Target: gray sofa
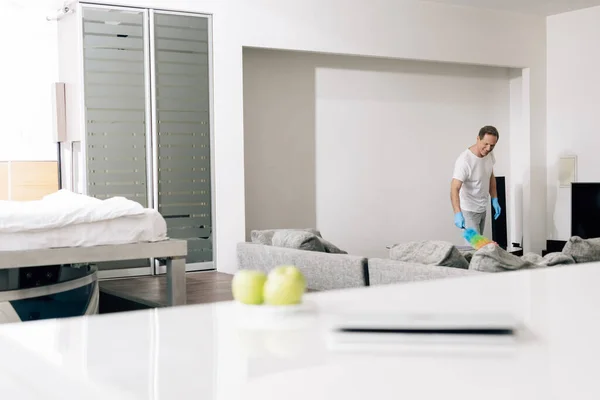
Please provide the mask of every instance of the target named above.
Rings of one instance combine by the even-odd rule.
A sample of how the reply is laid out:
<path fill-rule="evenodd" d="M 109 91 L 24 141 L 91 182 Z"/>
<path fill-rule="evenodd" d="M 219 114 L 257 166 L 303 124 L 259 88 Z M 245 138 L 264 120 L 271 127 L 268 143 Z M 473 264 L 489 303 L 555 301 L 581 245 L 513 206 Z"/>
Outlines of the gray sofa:
<path fill-rule="evenodd" d="M 429 265 L 377 258 L 367 258 L 359 256 L 344 254 L 335 254 L 289 248 L 285 248 L 255 243 L 242 242 L 237 244 L 237 260 L 239 269 L 247 269 L 260 270 L 267 273 L 272 269 L 281 265 L 294 265 L 302 271 L 306 278 L 308 288 L 321 291 L 375 285 L 455 277 L 480 274 L 481 272 L 450 267 Z"/>
<path fill-rule="evenodd" d="M 591 239 L 585 240 L 575 236 L 568 241 L 562 252 L 549 254 L 543 257 L 533 253 L 528 253 L 521 257 L 515 256 L 494 245 L 486 246 L 476 251 L 461 252 L 450 243 L 441 241 L 426 241 L 402 243 L 390 247 L 390 259 L 370 258 L 349 254 L 322 238 L 320 232 L 314 229 L 302 230 L 269 230 L 252 232 L 252 243 L 238 243 L 237 248 L 238 269 L 253 269 L 268 272 L 278 265 L 296 265 L 306 277 L 308 289 L 327 290 L 448 278 L 471 276 L 480 274 L 510 271 L 523 269 L 542 268 L 586 262 L 600 261 L 600 239 Z"/>
<path fill-rule="evenodd" d="M 237 243 L 237 256 L 238 268 L 260 270 L 267 273 L 278 265 L 296 265 L 306 277 L 308 289 L 317 290 L 330 290 L 366 286 L 476 275 L 482 272 L 467 269 L 469 263 L 461 264 L 456 262 L 455 248 L 440 242 L 429 242 L 430 249 L 410 247 L 401 252 L 397 246 L 390 250 L 390 255 L 396 259 L 370 258 L 349 254 L 322 238 L 320 232 L 314 229 L 292 230 L 273 230 L 251 231 L 251 242 Z M 403 253 L 405 257 L 408 251 L 417 255 L 406 260 L 401 259 Z M 428 253 L 426 259 L 419 258 L 418 255 Z M 434 265 L 436 257 L 440 259 L 438 265 Z"/>

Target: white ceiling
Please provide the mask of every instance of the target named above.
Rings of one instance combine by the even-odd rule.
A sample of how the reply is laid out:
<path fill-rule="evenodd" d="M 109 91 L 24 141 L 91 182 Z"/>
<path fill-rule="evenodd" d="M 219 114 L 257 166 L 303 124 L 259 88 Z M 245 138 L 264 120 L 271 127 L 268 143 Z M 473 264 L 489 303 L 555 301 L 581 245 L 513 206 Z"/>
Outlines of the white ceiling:
<path fill-rule="evenodd" d="M 488 9 L 508 11 L 512 12 L 534 14 L 547 16 L 561 13 L 595 6 L 600 6 L 600 0 L 425 0 L 440 3 Z"/>

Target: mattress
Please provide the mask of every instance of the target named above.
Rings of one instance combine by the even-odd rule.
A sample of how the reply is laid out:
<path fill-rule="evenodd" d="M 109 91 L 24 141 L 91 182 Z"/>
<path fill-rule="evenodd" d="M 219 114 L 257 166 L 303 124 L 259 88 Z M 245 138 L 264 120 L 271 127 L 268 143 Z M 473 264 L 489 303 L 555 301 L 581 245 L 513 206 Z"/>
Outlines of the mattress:
<path fill-rule="evenodd" d="M 87 247 L 92 246 L 125 244 L 143 242 L 153 242 L 167 240 L 167 229 L 165 220 L 158 211 L 151 209 L 145 209 L 134 215 L 127 215 L 110 219 L 64 225 L 46 229 L 29 230 L 17 232 L 0 232 L 0 251 L 13 251 L 68 247 Z"/>
<path fill-rule="evenodd" d="M 43 197 L 41 200 L 29 201 L 0 201 L 0 233 L 21 232 L 39 230 L 46 230 L 84 223 L 90 223 L 115 219 L 121 217 L 139 215 L 144 213 L 145 209 L 140 203 L 118 196 L 103 200 L 76 193 L 64 189 Z"/>

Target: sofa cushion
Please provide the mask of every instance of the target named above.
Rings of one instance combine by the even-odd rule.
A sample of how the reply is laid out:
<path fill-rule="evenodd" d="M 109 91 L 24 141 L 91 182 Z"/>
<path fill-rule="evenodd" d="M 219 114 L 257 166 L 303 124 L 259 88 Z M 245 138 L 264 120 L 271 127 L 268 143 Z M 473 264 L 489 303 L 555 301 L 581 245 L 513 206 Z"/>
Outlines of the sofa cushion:
<path fill-rule="evenodd" d="M 301 228 L 297 229 L 279 229 L 257 230 L 251 230 L 251 242 L 254 243 L 266 245 L 273 245 L 272 239 L 275 233 L 279 231 L 290 231 L 288 230 L 297 231 L 302 231 L 309 232 L 321 238 L 321 234 L 318 230 L 311 228 Z"/>
<path fill-rule="evenodd" d="M 272 238 L 272 245 L 278 247 L 282 247 L 303 250 L 325 252 L 325 248 L 319 237 L 311 232 L 298 230 L 281 230 L 275 232 Z"/>
<path fill-rule="evenodd" d="M 363 257 L 341 254 L 330 254 L 318 252 L 310 252 L 294 249 L 249 243 L 237 243 L 237 252 L 238 268 L 258 270 L 268 273 L 274 268 L 281 265 L 293 265 L 299 268 L 305 276 L 308 288 L 316 290 L 330 290 L 366 286 L 368 282 L 367 259 Z"/>
<path fill-rule="evenodd" d="M 369 279 L 370 285 L 378 285 L 429 280 L 476 275 L 481 274 L 481 272 L 458 268 L 454 268 L 443 266 L 428 265 L 398 261 L 387 259 L 369 258 L 368 263 Z"/>
<path fill-rule="evenodd" d="M 497 245 L 492 243 L 485 246 L 478 250 L 474 253 L 470 262 L 469 269 L 484 272 L 500 272 L 512 270 L 516 270 L 536 267 L 536 265 L 528 260 L 514 255 L 503 249 Z"/>
<path fill-rule="evenodd" d="M 430 265 L 444 266 L 457 268 L 468 269 L 469 264 L 456 247 L 449 242 L 441 241 L 414 241 L 395 245 L 390 248 L 390 259 L 398 261 L 402 261 Z"/>
<path fill-rule="evenodd" d="M 536 265 L 539 266 L 552 266 L 570 264 L 574 264 L 575 260 L 571 256 L 558 252 L 554 252 L 547 254 L 543 257 L 538 254 L 534 253 L 528 253 L 522 256 L 521 259 Z"/>
<path fill-rule="evenodd" d="M 600 261 L 600 238 L 584 239 L 578 236 L 573 236 L 568 240 L 563 249 L 562 253 L 571 257 L 578 263 L 583 263 Z"/>

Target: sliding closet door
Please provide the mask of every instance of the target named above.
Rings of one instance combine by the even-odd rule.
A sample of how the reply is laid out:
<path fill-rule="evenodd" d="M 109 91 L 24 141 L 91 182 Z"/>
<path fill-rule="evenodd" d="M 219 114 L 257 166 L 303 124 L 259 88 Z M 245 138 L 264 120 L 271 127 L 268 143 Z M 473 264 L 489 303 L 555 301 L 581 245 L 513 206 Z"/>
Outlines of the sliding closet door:
<path fill-rule="evenodd" d="M 196 265 L 192 269 L 212 268 L 213 254 L 211 212 L 211 183 L 209 77 L 209 21 L 207 17 L 186 14 L 151 11 L 152 86 L 154 91 L 153 95 L 155 155 L 155 203 L 167 222 L 169 238 L 188 239 L 187 263 Z"/>
<path fill-rule="evenodd" d="M 151 192 L 148 188 L 151 155 L 150 136 L 150 76 L 148 11 L 143 10 L 87 6 L 82 8 L 85 115 L 86 119 L 86 133 L 81 145 L 86 164 L 85 188 L 88 195 L 102 199 L 117 196 L 122 196 L 148 207 L 152 206 Z M 135 260 L 118 263 L 119 268 L 145 267 L 145 274 L 150 273 L 150 260 Z M 115 267 L 117 263 L 111 263 Z"/>
<path fill-rule="evenodd" d="M 103 198 L 115 196 L 123 196 L 141 203 L 144 207 L 149 207 L 147 179 L 146 134 L 147 121 L 146 110 L 146 82 L 147 76 L 145 72 L 146 40 L 144 36 L 145 14 L 144 10 L 128 10 L 84 7 L 83 12 L 83 23 L 85 99 L 86 129 L 87 193 L 92 196 Z"/>

